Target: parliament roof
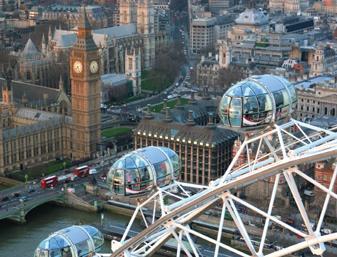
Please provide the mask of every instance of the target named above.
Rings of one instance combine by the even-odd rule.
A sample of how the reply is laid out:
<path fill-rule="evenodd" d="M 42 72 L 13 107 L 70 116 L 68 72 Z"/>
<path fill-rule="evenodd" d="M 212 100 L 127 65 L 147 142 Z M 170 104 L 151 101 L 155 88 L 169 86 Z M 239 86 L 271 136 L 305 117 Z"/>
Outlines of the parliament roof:
<path fill-rule="evenodd" d="M 61 93 L 61 90 L 57 88 L 53 88 L 41 86 L 34 84 L 24 82 L 20 81 L 12 81 L 11 87 L 12 89 L 12 93 L 13 99 L 15 103 L 22 103 L 23 96 L 28 101 L 26 102 L 32 105 L 49 105 L 56 104 Z M 0 91 L 4 87 L 6 83 L 5 79 L 0 78 Z"/>

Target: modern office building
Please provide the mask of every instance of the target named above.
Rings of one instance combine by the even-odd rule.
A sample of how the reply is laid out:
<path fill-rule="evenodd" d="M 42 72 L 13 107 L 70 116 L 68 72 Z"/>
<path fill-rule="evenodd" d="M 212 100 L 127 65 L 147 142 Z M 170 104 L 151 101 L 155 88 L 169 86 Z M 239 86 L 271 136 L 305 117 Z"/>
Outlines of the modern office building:
<path fill-rule="evenodd" d="M 198 126 L 194 123 L 191 110 L 187 124 L 172 122 L 171 115 L 174 116 L 174 110 L 172 114 L 168 114 L 164 120 L 158 120 L 146 118 L 141 121 L 134 131 L 134 146 L 136 149 L 148 146 L 162 146 L 169 147 L 177 153 L 181 161 L 182 168 L 179 180 L 187 182 L 206 185 L 211 181 L 223 175 L 225 171 L 232 159 L 232 149 L 234 142 L 238 136 L 238 134 L 230 130 L 218 127 L 214 124 L 212 115 L 207 126 Z"/>

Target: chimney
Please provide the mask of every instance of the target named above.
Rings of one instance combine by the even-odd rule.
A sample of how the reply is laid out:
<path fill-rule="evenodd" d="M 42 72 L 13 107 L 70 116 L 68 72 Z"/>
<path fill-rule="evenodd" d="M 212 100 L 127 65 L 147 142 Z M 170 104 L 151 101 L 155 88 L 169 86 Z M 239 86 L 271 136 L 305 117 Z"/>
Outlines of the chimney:
<path fill-rule="evenodd" d="M 172 120 L 169 109 L 171 108 L 167 107 L 165 109 L 165 117 L 164 121 L 169 122 L 173 121 Z"/>
<path fill-rule="evenodd" d="M 189 110 L 188 113 L 187 125 L 195 125 L 195 123 L 193 117 L 193 111 L 191 110 Z"/>

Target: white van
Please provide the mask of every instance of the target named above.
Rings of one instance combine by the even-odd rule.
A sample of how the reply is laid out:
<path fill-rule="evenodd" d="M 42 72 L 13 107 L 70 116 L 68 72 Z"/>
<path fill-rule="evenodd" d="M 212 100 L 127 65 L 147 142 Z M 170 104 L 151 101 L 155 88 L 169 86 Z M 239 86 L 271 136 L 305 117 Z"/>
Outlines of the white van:
<path fill-rule="evenodd" d="M 98 172 L 96 168 L 93 168 L 89 170 L 89 174 L 92 175 L 93 174 L 97 174 Z"/>

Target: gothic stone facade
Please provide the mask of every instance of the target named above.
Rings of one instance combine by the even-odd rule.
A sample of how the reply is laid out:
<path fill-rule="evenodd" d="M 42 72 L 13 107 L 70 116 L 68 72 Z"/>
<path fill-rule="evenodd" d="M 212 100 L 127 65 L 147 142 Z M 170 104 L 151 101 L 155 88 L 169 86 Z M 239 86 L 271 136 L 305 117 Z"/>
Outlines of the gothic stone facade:
<path fill-rule="evenodd" d="M 42 162 L 54 160 L 61 157 L 70 157 L 75 160 L 90 158 L 95 154 L 97 145 L 100 141 L 100 68 L 97 48 L 92 38 L 91 31 L 84 8 L 82 8 L 82 14 L 78 30 L 78 39 L 72 51 L 71 56 L 72 102 L 71 103 L 62 89 L 62 79 L 59 90 L 29 84 L 25 84 L 22 91 L 18 82 L 6 81 L 1 80 L 2 92 L 0 138 L 0 173 L 4 174 L 15 169 L 21 169 L 38 164 Z"/>

